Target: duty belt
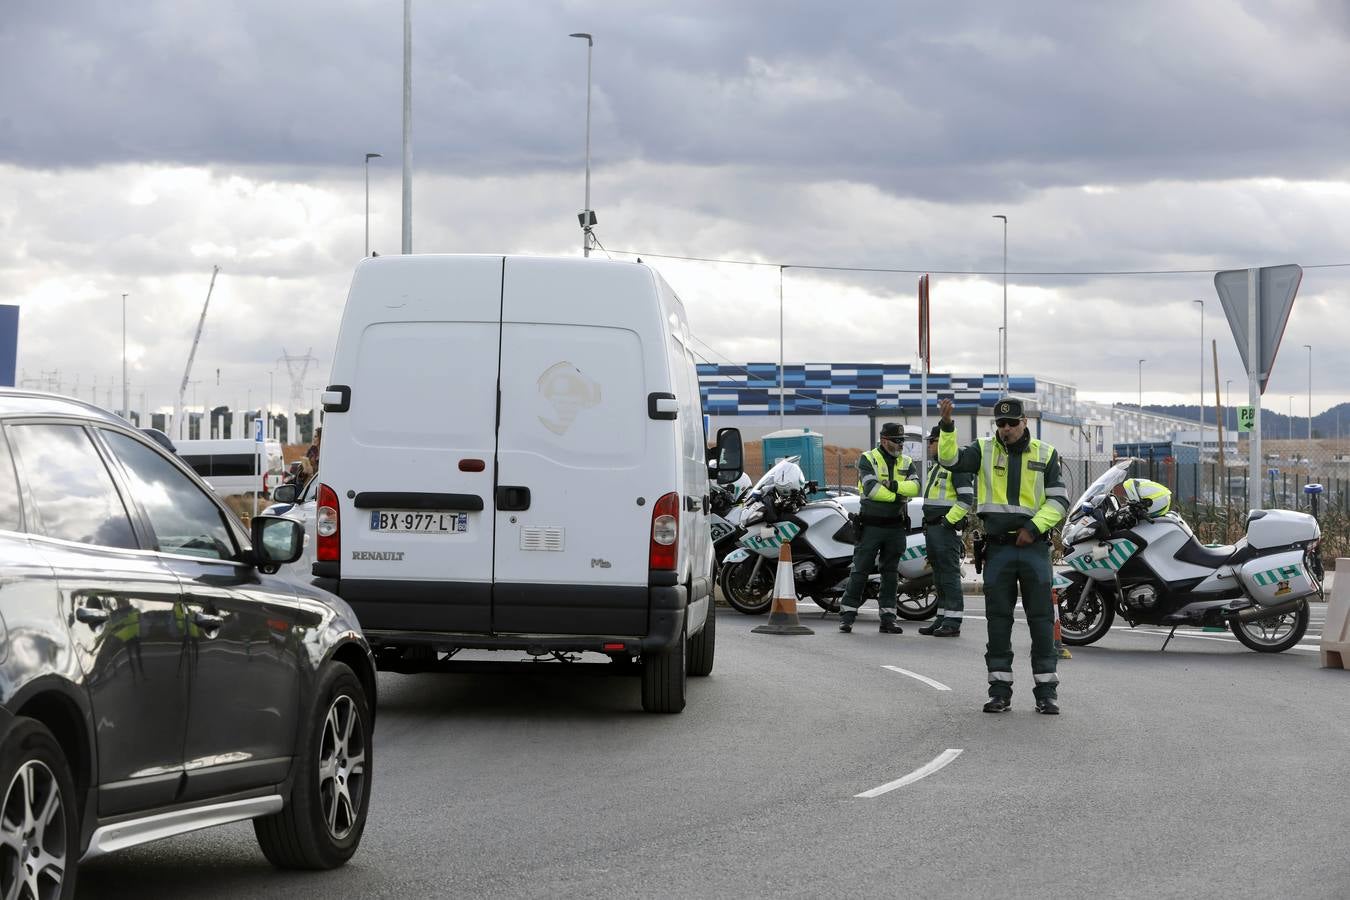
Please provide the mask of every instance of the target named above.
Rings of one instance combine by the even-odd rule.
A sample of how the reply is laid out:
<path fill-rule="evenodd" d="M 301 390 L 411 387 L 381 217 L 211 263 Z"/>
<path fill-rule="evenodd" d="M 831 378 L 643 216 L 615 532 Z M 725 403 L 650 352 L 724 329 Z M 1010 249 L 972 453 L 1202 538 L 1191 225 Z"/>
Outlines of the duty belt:
<path fill-rule="evenodd" d="M 1018 532 L 1007 533 L 1009 534 L 995 535 L 985 534 L 985 543 L 992 545 L 1015 545 L 1018 537 Z M 1033 543 L 1044 542 L 1048 537 L 1044 534 L 1037 534 L 1033 531 L 1034 536 Z"/>

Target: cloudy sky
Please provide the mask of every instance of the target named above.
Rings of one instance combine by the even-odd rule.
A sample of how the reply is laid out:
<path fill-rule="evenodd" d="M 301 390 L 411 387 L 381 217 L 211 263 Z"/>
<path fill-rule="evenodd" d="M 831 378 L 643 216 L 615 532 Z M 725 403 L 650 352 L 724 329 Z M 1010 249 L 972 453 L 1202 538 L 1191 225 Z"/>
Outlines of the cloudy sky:
<path fill-rule="evenodd" d="M 1350 6 L 1339 0 L 1217 0 L 1110 4 L 881 2 L 413 0 L 413 250 L 580 254 L 587 46 L 568 32 L 593 32 L 592 200 L 600 239 L 617 260 L 637 251 L 681 293 L 709 361 L 776 361 L 781 264 L 787 361 L 913 361 L 916 274 L 849 272 L 808 266 L 932 271 L 936 369 L 994 372 L 1002 307 L 1003 224 L 991 216 L 1006 214 L 1011 369 L 1074 385 L 1088 398 L 1134 402 L 1142 365 L 1145 402 L 1194 402 L 1199 387 L 1201 299 L 1206 340 L 1218 338 L 1220 379 L 1241 396 L 1246 378 L 1212 284 L 1214 270 L 1296 262 L 1307 267 L 1264 403 L 1275 411 L 1304 415 L 1312 344 L 1314 411 L 1350 398 L 1350 158 Z M 293 381 L 282 354 L 315 358 L 300 382 L 305 402 L 325 383 L 350 271 L 364 253 L 364 153 L 384 153 L 370 165 L 370 246 L 382 254 L 400 250 L 402 0 L 132 0 L 12 0 L 0 22 L 0 302 L 21 306 L 20 378 L 120 406 L 122 294 L 126 292 L 132 405 L 172 406 L 214 264 L 221 267 L 188 390 L 188 403 L 284 403 Z M 665 259 L 665 255 L 766 263 L 760 266 Z"/>

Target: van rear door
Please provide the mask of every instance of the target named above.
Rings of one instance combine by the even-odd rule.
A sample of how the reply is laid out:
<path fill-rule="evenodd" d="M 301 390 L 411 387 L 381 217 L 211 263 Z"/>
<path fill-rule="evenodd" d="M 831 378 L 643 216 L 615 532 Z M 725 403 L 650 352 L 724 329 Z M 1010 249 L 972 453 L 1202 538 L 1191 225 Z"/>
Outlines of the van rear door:
<path fill-rule="evenodd" d="M 648 564 L 652 506 L 663 493 L 676 490 L 673 422 L 648 417 L 648 392 L 669 390 L 664 353 L 664 327 L 650 269 L 598 261 L 507 258 L 504 268 L 500 423 L 498 434 L 493 629 L 501 633 L 645 635 L 648 631 Z"/>
<path fill-rule="evenodd" d="M 493 558 L 493 486 L 500 331 L 502 258 L 426 256 L 364 261 L 357 270 L 339 338 L 333 376 L 351 390 L 349 411 L 327 416 L 321 479 L 337 491 L 341 510 L 341 590 L 367 628 L 429 630 L 486 633 L 490 631 Z"/>

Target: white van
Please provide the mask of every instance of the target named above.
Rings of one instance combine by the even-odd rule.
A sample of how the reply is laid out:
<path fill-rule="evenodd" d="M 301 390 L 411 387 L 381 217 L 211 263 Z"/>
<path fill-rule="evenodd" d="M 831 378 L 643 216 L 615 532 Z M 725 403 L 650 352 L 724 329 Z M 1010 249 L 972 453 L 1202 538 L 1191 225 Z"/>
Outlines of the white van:
<path fill-rule="evenodd" d="M 282 483 L 284 474 L 282 448 L 278 440 L 268 440 L 260 443 L 247 439 L 176 440 L 175 448 L 180 458 L 194 470 L 220 496 L 258 492 L 265 493 Z"/>
<path fill-rule="evenodd" d="M 316 523 L 316 577 L 353 606 L 383 668 L 400 671 L 455 667 L 440 657 L 465 648 L 524 650 L 536 656 L 595 650 L 622 664 L 641 660 L 643 708 L 678 713 L 685 705 L 685 674 L 706 675 L 712 669 L 715 646 L 711 547 L 707 517 L 709 468 L 727 483 L 741 475 L 740 432 L 725 428 L 708 451 L 684 306 L 657 273 L 642 264 L 501 256 L 406 255 L 365 259 L 356 269 L 333 358 L 332 382 L 323 395 L 325 431 Z"/>

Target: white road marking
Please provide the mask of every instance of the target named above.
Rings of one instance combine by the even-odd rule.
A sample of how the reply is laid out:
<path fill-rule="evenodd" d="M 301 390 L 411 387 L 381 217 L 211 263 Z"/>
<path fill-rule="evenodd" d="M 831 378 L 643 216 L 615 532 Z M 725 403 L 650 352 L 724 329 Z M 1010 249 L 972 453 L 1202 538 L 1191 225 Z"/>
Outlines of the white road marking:
<path fill-rule="evenodd" d="M 885 664 L 884 668 L 915 679 L 920 681 L 940 691 L 950 691 L 951 688 L 937 681 L 923 675 L 895 666 Z"/>
<path fill-rule="evenodd" d="M 947 749 L 932 761 L 903 777 L 858 794 L 854 797 L 871 799 L 922 779 L 940 770 L 953 761 L 963 753 L 963 749 Z"/>

